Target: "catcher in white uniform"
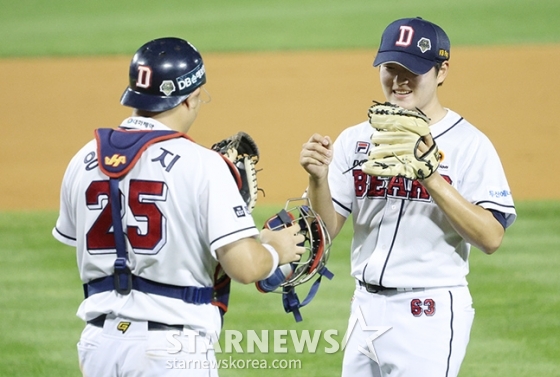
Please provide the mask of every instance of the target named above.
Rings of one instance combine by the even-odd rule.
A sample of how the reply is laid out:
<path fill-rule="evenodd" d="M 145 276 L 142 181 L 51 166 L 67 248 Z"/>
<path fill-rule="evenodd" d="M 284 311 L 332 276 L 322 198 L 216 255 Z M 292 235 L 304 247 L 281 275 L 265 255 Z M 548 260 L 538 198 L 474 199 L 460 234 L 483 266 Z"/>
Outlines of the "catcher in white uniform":
<path fill-rule="evenodd" d="M 346 345 L 342 371 L 342 376 L 409 376 L 444 377 L 457 375 L 465 354 L 474 314 L 466 277 L 469 271 L 468 259 L 471 245 L 490 255 L 500 247 L 506 228 L 514 222 L 516 214 L 509 186 L 496 150 L 486 136 L 458 114 L 442 106 L 437 96 L 437 89 L 445 80 L 449 71 L 450 43 L 446 33 L 438 26 L 419 17 L 395 20 L 385 29 L 374 64 L 379 67 L 380 81 L 387 103 L 375 103 L 369 110 L 369 120 L 344 130 L 332 144 L 330 137 L 314 134 L 303 146 L 299 161 L 309 175 L 307 194 L 315 210 L 320 214 L 333 238 L 337 235 L 348 216 L 352 215 L 354 233 L 351 248 L 351 274 L 357 280 L 349 325 L 355 325 Z M 356 325 L 358 318 L 363 318 L 363 324 Z"/>
<path fill-rule="evenodd" d="M 80 367 L 85 376 L 217 376 L 217 369 L 208 366 L 215 358 L 211 345 L 221 330 L 221 315 L 227 308 L 229 278 L 244 283 L 252 283 L 271 276 L 279 265 L 299 260 L 305 249 L 297 245 L 305 240 L 296 223 L 290 229 L 258 231 L 250 214 L 254 201 L 248 206 L 231 174 L 239 167 L 227 162 L 221 154 L 197 144 L 186 135 L 200 110 L 202 86 L 207 82 L 204 65 L 199 52 L 187 41 L 176 38 L 162 38 L 148 42 L 137 51 L 130 64 L 130 84 L 121 98 L 122 104 L 133 108 L 133 114 L 116 129 L 97 129 L 95 139 L 85 145 L 70 162 L 62 182 L 60 212 L 53 234 L 60 242 L 76 247 L 79 273 L 84 285 L 85 298 L 76 314 L 87 323 L 78 344 Z M 178 340 L 183 345 L 180 353 L 168 353 Z M 171 360 L 180 360 L 188 369 L 174 369 Z M 173 344 L 169 340 L 169 331 L 175 331 Z M 243 151 L 236 151 L 234 159 Z"/>

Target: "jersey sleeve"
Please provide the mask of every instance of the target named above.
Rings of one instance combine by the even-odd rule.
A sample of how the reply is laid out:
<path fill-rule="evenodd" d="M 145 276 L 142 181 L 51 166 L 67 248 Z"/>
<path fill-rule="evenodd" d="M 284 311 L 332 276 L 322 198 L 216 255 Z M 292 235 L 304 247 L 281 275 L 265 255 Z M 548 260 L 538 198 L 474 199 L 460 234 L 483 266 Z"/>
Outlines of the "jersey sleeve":
<path fill-rule="evenodd" d="M 203 213 L 206 209 L 208 220 L 206 226 L 212 254 L 215 256 L 216 249 L 243 238 L 258 236 L 259 232 L 256 227 L 253 219 L 238 189 L 234 179 L 225 161 L 216 152 L 210 151 L 208 160 L 209 167 L 213 173 L 209 175 L 207 189 L 203 194 L 202 199 L 200 204 L 207 208 L 200 208 Z"/>
<path fill-rule="evenodd" d="M 57 219 L 55 227 L 52 230 L 53 237 L 64 244 L 75 247 L 77 246 L 76 233 L 76 218 L 72 203 L 72 195 L 73 193 L 72 186 L 76 172 L 76 161 L 81 153 L 78 153 L 69 163 L 63 177 L 60 193 L 60 202 L 59 215 Z"/>
<path fill-rule="evenodd" d="M 505 225 L 507 229 L 516 219 L 516 213 L 512 195 L 502 164 L 496 150 L 489 139 L 485 136 L 481 136 L 478 141 L 471 158 L 467 161 L 467 165 L 464 169 L 465 173 L 461 187 L 462 194 L 467 200 L 484 208 L 503 213 L 505 217 Z"/>

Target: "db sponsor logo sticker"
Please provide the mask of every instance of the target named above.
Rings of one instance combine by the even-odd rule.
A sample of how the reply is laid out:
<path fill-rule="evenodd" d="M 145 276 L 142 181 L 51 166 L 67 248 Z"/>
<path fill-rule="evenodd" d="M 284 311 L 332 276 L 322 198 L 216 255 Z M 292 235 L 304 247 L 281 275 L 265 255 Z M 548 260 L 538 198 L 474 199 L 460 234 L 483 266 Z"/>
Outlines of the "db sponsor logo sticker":
<path fill-rule="evenodd" d="M 238 218 L 246 216 L 246 214 L 244 208 L 241 206 L 237 206 L 233 208 L 235 214 Z"/>

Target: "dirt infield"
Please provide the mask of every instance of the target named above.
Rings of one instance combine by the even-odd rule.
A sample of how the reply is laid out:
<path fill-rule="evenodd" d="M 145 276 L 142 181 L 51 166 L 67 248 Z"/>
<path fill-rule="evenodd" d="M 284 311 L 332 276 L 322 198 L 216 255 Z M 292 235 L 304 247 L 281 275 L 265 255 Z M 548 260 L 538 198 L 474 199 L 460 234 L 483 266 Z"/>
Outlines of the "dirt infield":
<path fill-rule="evenodd" d="M 206 146 L 239 130 L 246 131 L 254 137 L 262 150 L 259 181 L 266 194 L 258 203 L 282 203 L 289 197 L 300 196 L 306 185 L 306 176 L 298 163 L 300 147 L 314 131 L 336 137 L 343 128 L 365 120 L 367 109 L 373 99 L 383 100 L 376 69 L 372 68 L 373 50 L 339 52 L 309 52 L 236 54 L 204 54 L 208 78 L 207 88 L 213 101 L 204 107 L 190 134 L 199 143 Z M 93 128 L 114 127 L 131 112 L 118 103 L 127 82 L 129 56 L 108 58 L 36 59 L 0 60 L 1 100 L 4 120 L 0 132 L 0 165 L 3 169 L 0 184 L 0 210 L 25 209 L 57 209 L 60 182 L 69 159 L 82 145 L 93 137 Z M 458 112 L 489 136 L 501 156 L 515 199 L 560 199 L 558 172 L 553 154 L 560 144 L 560 130 L 554 113 L 559 97 L 560 75 L 556 74 L 560 61 L 560 46 L 522 47 L 455 48 L 452 55 L 450 76 L 439 92 L 442 103 Z"/>

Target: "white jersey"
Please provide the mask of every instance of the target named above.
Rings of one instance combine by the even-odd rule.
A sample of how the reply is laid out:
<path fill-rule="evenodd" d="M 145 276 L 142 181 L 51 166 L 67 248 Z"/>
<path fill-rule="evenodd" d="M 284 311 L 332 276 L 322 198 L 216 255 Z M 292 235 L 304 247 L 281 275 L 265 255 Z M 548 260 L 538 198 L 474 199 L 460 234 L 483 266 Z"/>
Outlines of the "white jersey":
<path fill-rule="evenodd" d="M 354 233 L 351 249 L 351 274 L 357 279 L 367 283 L 396 288 L 421 288 L 467 285 L 466 276 L 469 272 L 468 259 L 471 246 L 456 232 L 444 214 L 433 201 L 425 188 L 418 182 L 399 177 L 385 179 L 369 176 L 361 171 L 360 167 L 372 147 L 370 140 L 373 129 L 367 121 L 343 131 L 334 143 L 334 157 L 329 169 L 329 184 L 336 211 L 345 217 L 352 214 Z M 455 112 L 447 109 L 447 115 L 440 121 L 430 126 L 431 132 L 444 156 L 438 171 L 465 199 L 474 204 L 503 213 L 506 220 L 506 227 L 514 222 L 516 214 L 512 197 L 500 160 L 494 147 L 486 136 Z"/>
<path fill-rule="evenodd" d="M 219 154 L 201 146 L 186 138 L 180 137 L 152 144 L 146 149 L 130 172 L 119 182 L 122 198 L 127 249 L 132 274 L 161 283 L 179 286 L 213 287 L 213 277 L 217 264 L 216 249 L 242 238 L 257 236 L 259 232 L 238 190 L 227 165 Z M 111 216 L 107 209 L 108 197 L 108 178 L 98 169 L 96 141 L 92 140 L 73 157 L 65 173 L 62 185 L 60 214 L 53 232 L 54 237 L 65 244 L 76 247 L 80 278 L 84 283 L 112 274 L 116 257 Z M 77 314 L 84 320 L 90 320 L 106 312 L 130 319 L 155 321 L 170 324 L 182 324 L 209 334 L 219 334 L 221 323 L 218 307 L 209 304 L 195 305 L 180 300 L 133 290 L 129 295 L 118 295 L 113 291 L 94 294 L 82 302 Z M 171 130 L 166 126 L 150 118 L 132 117 L 122 123 L 120 128 L 136 130 Z"/>

